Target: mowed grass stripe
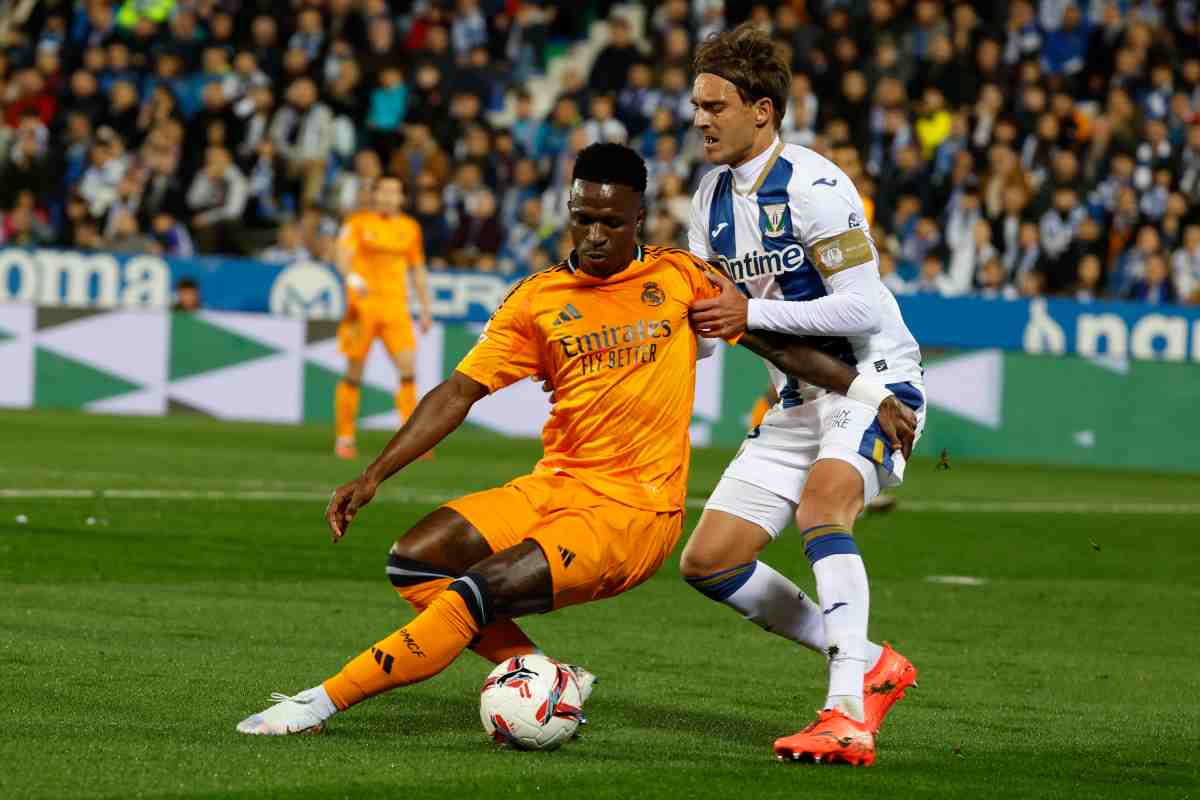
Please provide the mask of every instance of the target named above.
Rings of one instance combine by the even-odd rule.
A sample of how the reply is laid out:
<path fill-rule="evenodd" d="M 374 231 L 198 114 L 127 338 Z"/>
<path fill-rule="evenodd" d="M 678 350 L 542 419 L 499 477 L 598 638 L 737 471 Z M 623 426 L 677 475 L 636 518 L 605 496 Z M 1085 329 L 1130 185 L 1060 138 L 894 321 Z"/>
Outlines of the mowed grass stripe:
<path fill-rule="evenodd" d="M 1086 514 L 1107 513 L 1133 515 L 1200 515 L 1200 503 L 1177 503 L 1146 501 L 1088 501 L 1035 501 L 1000 499 L 989 501 L 942 500 L 903 500 L 896 510 L 917 513 L 1023 513 Z M 92 499 L 101 497 L 111 499 L 179 500 L 302 501 L 328 500 L 331 492 L 316 490 L 202 490 L 180 489 L 86 489 L 31 488 L 27 489 L 0 489 L 0 499 Z M 397 487 L 376 498 L 375 503 L 426 504 L 442 503 L 469 493 L 469 489 L 436 491 L 408 489 Z M 689 497 L 686 502 L 688 509 L 703 509 L 707 498 Z"/>

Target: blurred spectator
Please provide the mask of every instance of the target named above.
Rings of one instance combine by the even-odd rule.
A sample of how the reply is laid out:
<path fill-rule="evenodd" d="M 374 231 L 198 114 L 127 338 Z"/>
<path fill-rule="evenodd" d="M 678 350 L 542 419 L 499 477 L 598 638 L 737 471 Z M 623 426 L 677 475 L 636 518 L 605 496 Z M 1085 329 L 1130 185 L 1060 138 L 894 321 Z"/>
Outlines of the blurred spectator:
<path fill-rule="evenodd" d="M 187 193 L 187 206 L 192 215 L 191 226 L 198 249 L 202 252 L 240 252 L 240 247 L 237 238 L 248 195 L 248 185 L 245 177 L 232 162 L 228 150 L 215 146 L 206 150 L 204 168 L 195 176 Z"/>
<path fill-rule="evenodd" d="M 390 152 L 396 145 L 400 137 L 399 130 L 407 109 L 408 90 L 400 70 L 396 65 L 385 67 L 379 77 L 379 86 L 371 92 L 369 109 L 366 122 L 374 143 Z"/>
<path fill-rule="evenodd" d="M 152 252 L 155 246 L 154 240 L 142 233 L 134 213 L 126 209 L 120 209 L 112 216 L 111 231 L 106 240 L 106 248 L 115 252 L 135 254 Z"/>
<path fill-rule="evenodd" d="M 897 265 L 895 257 L 889 252 L 881 252 L 879 256 L 879 267 L 881 282 L 895 295 L 900 296 L 912 293 L 913 289 L 897 272 Z"/>
<path fill-rule="evenodd" d="M 1188 224 L 1184 230 L 1182 244 L 1172 257 L 1172 269 L 1174 280 L 1181 298 L 1190 303 L 1200 303 L 1200 224 Z"/>
<path fill-rule="evenodd" d="M 4 216 L 1 242 L 6 246 L 32 248 L 45 246 L 53 243 L 53 232 L 44 218 L 33 205 L 33 198 L 31 194 L 23 193 L 21 200 Z"/>
<path fill-rule="evenodd" d="M 171 214 L 167 212 L 160 212 L 153 215 L 152 226 L 152 234 L 157 245 L 157 251 L 160 255 L 186 258 L 194 255 L 193 243 L 186 227 Z"/>
<path fill-rule="evenodd" d="M 1163 255 L 1156 252 L 1146 258 L 1142 272 L 1142 277 L 1134 281 L 1127 294 L 1128 299 L 1154 305 L 1177 303 L 1177 292 L 1171 280 L 1170 270 Z"/>
<path fill-rule="evenodd" d="M 639 59 L 641 55 L 634 43 L 630 23 L 623 16 L 615 15 L 608 22 L 609 42 L 598 54 L 593 64 L 588 82 L 588 88 L 597 93 L 615 93 L 624 88 L 630 69 Z"/>
<path fill-rule="evenodd" d="M 589 142 L 608 142 L 625 143 L 628 139 L 628 132 L 625 125 L 614 116 L 614 105 L 612 97 L 608 95 L 600 94 L 592 98 L 590 106 L 591 117 L 582 124 Z"/>
<path fill-rule="evenodd" d="M 315 83 L 310 78 L 299 78 L 288 87 L 286 104 L 277 111 L 271 123 L 270 134 L 277 151 L 283 157 L 289 177 L 301 179 L 301 200 L 305 205 L 317 203 L 323 186 L 327 162 L 333 143 L 333 120 L 331 110 L 319 100 Z"/>
<path fill-rule="evenodd" d="M 422 229 L 422 239 L 429 267 L 437 269 L 446 267 L 451 233 L 447 224 L 440 193 L 433 189 L 422 189 L 417 193 L 413 214 Z"/>
<path fill-rule="evenodd" d="M 90 152 L 90 165 L 83 174 L 79 187 L 80 194 L 88 204 L 90 214 L 94 217 L 103 216 L 117 196 L 117 188 L 127 169 L 123 143 L 111 129 L 99 128 Z"/>
<path fill-rule="evenodd" d="M 979 273 L 979 286 L 978 295 L 986 299 L 996 299 L 1010 300 L 1018 298 L 1018 291 L 1007 280 L 1004 268 L 999 257 L 993 255 L 981 267 Z"/>
<path fill-rule="evenodd" d="M 195 280 L 185 276 L 177 282 L 175 289 L 175 303 L 172 308 L 173 311 L 184 312 L 195 312 L 202 308 L 199 286 Z"/>
<path fill-rule="evenodd" d="M 466 196 L 463 204 L 464 212 L 450 241 L 451 263 L 460 267 L 473 267 L 483 271 L 493 271 L 496 266 L 495 258 L 500 249 L 503 238 L 496 215 L 496 203 L 493 193 L 483 187 L 472 191 Z"/>
<path fill-rule="evenodd" d="M 536 269 L 532 263 L 533 252 L 541 246 L 543 239 L 541 220 L 541 204 L 538 198 L 530 197 L 521 205 L 519 221 L 510 228 L 499 254 L 499 271 L 505 274 L 528 273 Z"/>
<path fill-rule="evenodd" d="M 1083 257 L 1077 265 L 1076 278 L 1072 296 L 1079 302 L 1092 302 L 1098 299 L 1102 291 L 1103 271 L 1099 257 L 1092 253 Z"/>
<path fill-rule="evenodd" d="M 369 205 L 369 194 L 375 182 L 383 173 L 382 164 L 378 153 L 371 149 L 363 149 L 354 155 L 354 171 L 343 171 L 332 188 L 331 206 L 340 214 L 344 216 Z"/>
<path fill-rule="evenodd" d="M 936 253 L 929 253 L 924 258 L 921 263 L 918 279 L 912 287 L 912 292 L 918 294 L 934 294 L 942 296 L 952 296 L 959 293 L 958 287 L 943 270 L 942 260 Z"/>
<path fill-rule="evenodd" d="M 294 222 L 286 222 L 279 227 L 275 244 L 259 253 L 257 259 L 268 263 L 283 264 L 310 259 L 311 255 L 304 245 L 299 227 Z"/>

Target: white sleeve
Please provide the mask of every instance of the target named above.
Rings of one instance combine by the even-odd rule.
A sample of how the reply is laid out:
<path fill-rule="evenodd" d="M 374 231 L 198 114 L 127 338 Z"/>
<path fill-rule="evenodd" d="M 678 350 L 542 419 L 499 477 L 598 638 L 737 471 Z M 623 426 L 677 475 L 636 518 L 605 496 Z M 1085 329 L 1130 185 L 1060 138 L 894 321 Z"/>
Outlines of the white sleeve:
<path fill-rule="evenodd" d="M 878 288 L 880 284 L 877 262 L 874 261 L 836 273 L 826 280 L 832 292 L 827 296 L 807 301 L 749 299 L 747 327 L 752 330 L 766 330 L 796 335 L 860 335 L 877 333 L 881 328 L 882 314 Z"/>
<path fill-rule="evenodd" d="M 705 181 L 702 180 L 701 184 L 693 196 L 688 236 L 688 246 L 691 253 L 702 259 L 709 260 L 715 257 L 709 246 L 709 242 L 706 232 L 706 226 L 707 211 L 704 207 Z"/>
<path fill-rule="evenodd" d="M 824 297 L 806 301 L 751 299 L 749 303 L 747 328 L 799 335 L 859 335 L 876 333 L 881 329 L 882 313 L 878 259 L 875 255 L 869 262 L 845 269 L 823 278 L 829 293 Z M 821 242 L 857 229 L 868 235 L 862 201 L 849 178 L 832 164 L 798 177 L 800 184 L 791 190 L 799 211 L 799 231 L 801 242 L 808 251 Z"/>

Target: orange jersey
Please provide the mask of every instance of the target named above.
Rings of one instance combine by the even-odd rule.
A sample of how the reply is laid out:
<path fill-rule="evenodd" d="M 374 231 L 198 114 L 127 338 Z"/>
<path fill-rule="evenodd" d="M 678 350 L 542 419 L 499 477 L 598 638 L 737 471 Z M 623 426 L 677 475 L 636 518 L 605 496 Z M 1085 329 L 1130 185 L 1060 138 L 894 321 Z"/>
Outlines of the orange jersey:
<path fill-rule="evenodd" d="M 477 344 L 457 368 L 492 392 L 526 377 L 541 376 L 551 379 L 557 399 L 542 434 L 544 455 L 534 472 L 568 474 L 622 504 L 653 511 L 673 511 L 683 508 L 690 452 L 689 429 L 694 398 L 697 342 L 687 319 L 693 301 L 720 293 L 706 275 L 710 265 L 682 249 L 645 246 L 627 269 L 606 279 L 592 277 L 565 262 L 530 276 L 515 287 L 492 318 Z"/>
<path fill-rule="evenodd" d="M 409 267 L 424 263 L 422 236 L 418 222 L 403 213 L 388 217 L 370 211 L 355 213 L 346 220 L 339 235 L 338 245 L 352 252 L 352 270 L 366 281 L 368 301 L 381 300 L 391 303 L 405 303 L 407 298 Z"/>

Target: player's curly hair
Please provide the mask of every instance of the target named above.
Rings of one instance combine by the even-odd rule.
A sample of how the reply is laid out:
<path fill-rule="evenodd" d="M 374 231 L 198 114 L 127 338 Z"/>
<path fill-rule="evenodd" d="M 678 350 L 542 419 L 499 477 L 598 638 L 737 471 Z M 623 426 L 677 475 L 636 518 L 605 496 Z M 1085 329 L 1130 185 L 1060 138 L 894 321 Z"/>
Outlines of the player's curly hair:
<path fill-rule="evenodd" d="M 766 32 L 751 23 L 744 23 L 736 28 L 711 36 L 698 46 L 692 61 L 692 74 L 710 73 L 729 81 L 736 87 L 743 102 L 751 103 L 767 97 L 772 103 L 776 130 L 781 127 L 791 86 L 792 74 L 785 52 Z"/>
<path fill-rule="evenodd" d="M 647 185 L 647 170 L 644 160 L 637 152 L 626 146 L 615 143 L 595 143 L 578 152 L 571 179 L 627 186 L 639 193 L 644 193 Z"/>

